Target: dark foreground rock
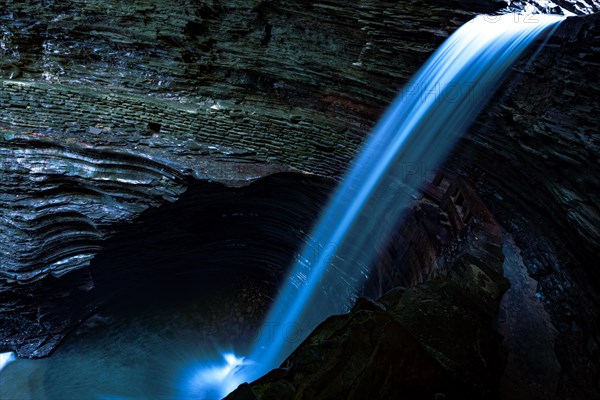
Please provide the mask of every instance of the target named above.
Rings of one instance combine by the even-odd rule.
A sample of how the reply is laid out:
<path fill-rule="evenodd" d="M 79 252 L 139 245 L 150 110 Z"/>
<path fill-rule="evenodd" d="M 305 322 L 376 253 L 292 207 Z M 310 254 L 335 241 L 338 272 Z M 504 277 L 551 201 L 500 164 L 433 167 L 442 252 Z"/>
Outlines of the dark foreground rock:
<path fill-rule="evenodd" d="M 501 297 L 509 287 L 502 270 L 503 256 L 493 244 L 501 240 L 500 233 L 493 224 L 475 220 L 469 234 L 480 239 L 471 241 L 445 268 L 437 269 L 428 281 L 411 288 L 394 288 L 376 301 L 361 299 L 349 314 L 330 317 L 317 328 L 280 367 L 248 385 L 243 385 L 226 398 L 230 400 L 245 399 L 398 399 L 464 399 L 468 398 L 489 399 L 499 398 L 499 383 L 504 371 L 506 351 L 502 345 L 502 338 L 493 328 Z"/>

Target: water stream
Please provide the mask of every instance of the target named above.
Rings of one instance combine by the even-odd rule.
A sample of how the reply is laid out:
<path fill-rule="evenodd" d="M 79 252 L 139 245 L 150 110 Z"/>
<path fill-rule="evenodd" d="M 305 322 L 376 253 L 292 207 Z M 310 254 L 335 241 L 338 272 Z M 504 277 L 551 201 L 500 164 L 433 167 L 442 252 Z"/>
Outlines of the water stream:
<path fill-rule="evenodd" d="M 512 66 L 537 37 L 556 28 L 564 18 L 560 16 L 507 14 L 502 16 L 479 16 L 464 25 L 449 37 L 403 89 L 375 128 L 330 201 L 312 233 L 316 245 L 308 246 L 298 259 L 264 323 L 261 336 L 253 349 L 222 381 L 228 389 L 236 383 L 253 380 L 281 364 L 318 323 L 332 315 L 347 312 L 355 299 L 355 295 L 368 276 L 370 267 L 392 230 L 397 228 L 408 206 L 428 172 L 439 165 L 498 88 Z M 203 393 L 200 384 L 198 393 Z M 316 260 L 310 261 L 316 253 Z"/>

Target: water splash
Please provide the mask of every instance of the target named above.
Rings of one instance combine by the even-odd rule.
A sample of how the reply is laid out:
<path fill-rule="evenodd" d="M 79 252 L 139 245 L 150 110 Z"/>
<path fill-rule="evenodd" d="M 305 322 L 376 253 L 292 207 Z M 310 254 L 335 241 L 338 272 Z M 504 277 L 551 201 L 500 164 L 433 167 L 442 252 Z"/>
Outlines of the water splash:
<path fill-rule="evenodd" d="M 280 364 L 319 322 L 331 315 L 346 312 L 369 273 L 369 267 L 383 248 L 389 235 L 397 226 L 419 188 L 428 170 L 436 168 L 493 94 L 509 69 L 540 34 L 556 28 L 563 16 L 506 14 L 502 16 L 480 16 L 461 27 L 438 49 L 400 94 L 376 127 L 331 200 L 312 233 L 314 245 L 304 248 L 264 324 L 263 331 L 248 358 L 253 361 L 253 366 L 241 366 L 228 376 L 227 385 L 254 380 Z M 202 375 L 198 385 L 213 385 L 212 375 Z"/>
<path fill-rule="evenodd" d="M 239 375 L 236 374 L 242 366 L 246 364 L 243 357 L 239 357 L 232 353 L 223 353 L 223 360 L 219 362 L 204 362 L 192 368 L 191 375 L 187 379 L 185 391 L 185 398 L 204 399 L 219 399 L 225 396 L 236 388 L 240 384 Z"/>
<path fill-rule="evenodd" d="M 16 360 L 16 358 L 13 352 L 7 352 L 5 353 L 0 353 L 0 371 L 11 362 Z"/>

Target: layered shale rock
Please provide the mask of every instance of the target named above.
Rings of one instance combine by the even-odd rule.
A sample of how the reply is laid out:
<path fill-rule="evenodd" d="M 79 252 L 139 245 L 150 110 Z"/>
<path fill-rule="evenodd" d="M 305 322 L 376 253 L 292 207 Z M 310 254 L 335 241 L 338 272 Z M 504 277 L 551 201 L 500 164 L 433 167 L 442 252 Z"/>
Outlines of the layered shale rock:
<path fill-rule="evenodd" d="M 30 211 L 28 225 L 14 228 L 13 237 L 27 244 L 33 234 L 45 230 L 51 231 L 53 239 L 40 242 L 36 248 L 40 252 L 28 260 L 63 258 L 68 262 L 47 264 L 53 268 L 41 268 L 31 262 L 29 271 L 16 271 L 4 278 L 2 296 L 1 334 L 3 347 L 15 350 L 21 357 L 37 357 L 46 355 L 54 348 L 67 332 L 100 306 L 109 302 L 137 303 L 142 299 L 175 296 L 199 291 L 206 280 L 217 282 L 232 274 L 249 275 L 256 281 L 264 281 L 271 290 L 277 285 L 286 265 L 291 264 L 301 245 L 310 243 L 308 232 L 334 182 L 330 179 L 298 174 L 274 174 L 241 188 L 232 188 L 216 182 L 189 180 L 185 193 L 178 193 L 178 200 L 155 209 L 146 203 L 169 201 L 158 195 L 154 201 L 151 196 L 167 185 L 167 178 L 156 178 L 161 184 L 152 185 L 152 163 L 145 162 L 146 168 L 135 168 L 131 158 L 127 168 L 113 160 L 112 180 L 107 180 L 108 172 L 98 167 L 92 170 L 100 186 L 72 182 L 68 174 L 59 174 L 46 193 L 49 200 L 41 209 Z M 89 256 L 81 259 L 81 264 L 69 262 L 72 253 L 78 252 L 89 248 Z M 179 179 L 174 171 L 171 189 L 178 190 L 183 186 L 173 184 Z M 108 191 L 112 186 L 118 188 L 118 195 Z M 16 192 L 15 197 L 28 199 L 27 195 Z M 113 228 L 118 223 L 123 225 L 117 233 Z M 134 224 L 128 223 L 135 215 L 139 215 Z M 135 178 L 138 183 L 127 189 Z M 168 173 L 163 165 L 162 177 Z"/>
<path fill-rule="evenodd" d="M 494 101 L 471 129 L 461 149 L 473 157 L 473 164 L 486 173 L 491 185 L 513 202 L 541 213 L 548 220 L 550 225 L 559 226 L 571 234 L 563 236 L 566 241 L 575 240 L 587 254 L 598 254 L 600 250 L 600 215 L 598 191 L 600 144 L 596 128 L 600 126 L 598 72 L 598 30 L 600 26 L 600 16 L 593 15 L 576 19 L 569 19 L 562 25 L 532 63 L 527 58 L 515 68 L 512 77 L 500 90 L 504 101 Z M 590 269 L 591 274 L 598 272 Z"/>
<path fill-rule="evenodd" d="M 266 1 L 27 1 L 5 1 L 0 7 L 0 110 L 0 307 L 3 319 L 0 350 L 19 349 L 21 356 L 43 356 L 52 350 L 64 332 L 97 305 L 90 265 L 115 237 L 147 210 L 175 200 L 198 181 L 240 187 L 276 172 L 292 171 L 339 178 L 387 104 L 443 40 L 474 15 L 534 7 L 541 11 L 587 14 L 599 11 L 596 1 L 516 2 L 473 1 L 427 2 L 337 1 L 308 2 Z M 600 253 L 598 111 L 598 18 L 596 14 L 568 19 L 542 48 L 535 62 L 522 61 L 472 128 L 447 166 L 456 173 L 468 175 L 500 221 L 515 236 L 531 274 L 540 281 L 540 292 L 562 336 L 557 346 L 565 373 L 587 388 L 594 386 L 598 345 L 596 300 L 581 293 L 594 293 L 600 280 L 594 263 Z"/>
<path fill-rule="evenodd" d="M 597 396 L 600 386 L 598 379 L 600 348 L 600 317 L 598 313 L 598 291 L 600 276 L 596 267 L 600 248 L 600 198 L 599 129 L 600 123 L 600 87 L 597 83 L 600 63 L 598 42 L 599 16 L 595 14 L 577 19 L 567 19 L 532 63 L 526 58 L 514 69 L 512 77 L 498 90 L 504 97 L 493 102 L 470 129 L 449 165 L 469 175 L 495 216 L 514 237 L 520 249 L 528 272 L 537 284 L 536 293 L 544 308 L 549 312 L 552 328 L 558 331 L 554 344 L 554 351 L 561 365 L 561 372 L 558 380 L 556 398 L 583 398 Z"/>

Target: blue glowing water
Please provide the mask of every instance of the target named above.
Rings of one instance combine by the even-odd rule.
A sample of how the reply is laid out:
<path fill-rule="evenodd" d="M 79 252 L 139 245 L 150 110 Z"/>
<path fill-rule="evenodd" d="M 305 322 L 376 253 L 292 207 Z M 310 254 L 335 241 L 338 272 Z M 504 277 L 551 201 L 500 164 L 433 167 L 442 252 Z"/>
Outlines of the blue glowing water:
<path fill-rule="evenodd" d="M 8 352 L 4 353 L 0 353 L 0 371 L 7 365 L 13 361 L 15 361 L 16 358 L 13 352 Z"/>
<path fill-rule="evenodd" d="M 262 334 L 246 359 L 252 361 L 251 365 L 242 366 L 219 378 L 223 388 L 221 396 L 239 383 L 256 379 L 271 369 L 279 366 L 316 325 L 329 316 L 347 311 L 356 293 L 368 275 L 370 266 L 390 233 L 397 225 L 427 172 L 441 163 L 458 139 L 494 93 L 509 69 L 540 34 L 555 29 L 562 20 L 562 16 L 509 14 L 501 16 L 480 16 L 461 27 L 438 49 L 399 95 L 376 127 L 331 200 L 312 233 L 313 244 L 305 248 L 291 272 L 264 324 Z M 215 381 L 195 382 L 215 386 Z"/>
<path fill-rule="evenodd" d="M 15 359 L 13 353 L 0 353 L 0 400 L 159 400 L 192 399 L 197 400 L 219 397 L 223 390 L 234 390 L 237 384 L 226 387 L 220 381 L 243 362 L 233 353 L 246 353 L 251 347 L 245 339 L 260 322 L 247 314 L 241 324 L 237 313 L 230 311 L 246 305 L 238 297 L 240 288 L 252 287 L 222 277 L 217 285 L 201 287 L 197 292 L 183 294 L 179 297 L 156 298 L 156 294 L 114 303 L 87 321 L 70 334 L 51 356 L 41 359 Z M 206 381 L 219 382 L 218 387 L 206 385 Z M 195 373 L 201 367 L 203 374 Z M 212 363 L 214 368 L 205 368 Z"/>

